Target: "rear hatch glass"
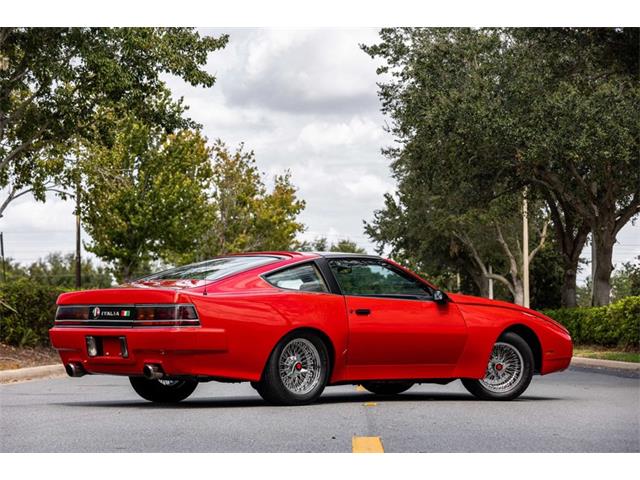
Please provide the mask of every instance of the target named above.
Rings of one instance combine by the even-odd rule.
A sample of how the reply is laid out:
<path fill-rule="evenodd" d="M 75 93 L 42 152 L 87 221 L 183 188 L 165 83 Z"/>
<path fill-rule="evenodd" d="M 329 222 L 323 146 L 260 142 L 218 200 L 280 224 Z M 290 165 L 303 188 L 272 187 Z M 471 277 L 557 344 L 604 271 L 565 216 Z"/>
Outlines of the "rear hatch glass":
<path fill-rule="evenodd" d="M 214 259 L 174 268 L 150 275 L 136 280 L 136 283 L 159 282 L 167 280 L 197 280 L 212 281 L 226 276 L 280 260 L 282 257 L 264 255 L 256 256 L 239 256 L 218 257 Z"/>

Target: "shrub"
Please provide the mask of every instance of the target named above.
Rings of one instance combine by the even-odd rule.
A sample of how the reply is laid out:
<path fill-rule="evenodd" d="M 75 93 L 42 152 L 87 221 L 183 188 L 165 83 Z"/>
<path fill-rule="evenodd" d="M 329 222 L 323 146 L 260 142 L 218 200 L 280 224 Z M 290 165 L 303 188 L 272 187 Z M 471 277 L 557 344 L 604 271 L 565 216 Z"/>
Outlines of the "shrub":
<path fill-rule="evenodd" d="M 52 327 L 56 308 L 55 304 L 58 295 L 66 290 L 60 287 L 44 285 L 25 278 L 0 284 L 0 341 L 17 346 L 49 345 L 48 329 Z"/>
<path fill-rule="evenodd" d="M 619 347 L 627 349 L 640 349 L 640 296 L 624 298 L 608 306 L 596 307 L 584 307 L 547 310 L 542 312 L 565 326 L 569 330 L 575 344 L 592 345 L 598 345 L 610 347 Z"/>

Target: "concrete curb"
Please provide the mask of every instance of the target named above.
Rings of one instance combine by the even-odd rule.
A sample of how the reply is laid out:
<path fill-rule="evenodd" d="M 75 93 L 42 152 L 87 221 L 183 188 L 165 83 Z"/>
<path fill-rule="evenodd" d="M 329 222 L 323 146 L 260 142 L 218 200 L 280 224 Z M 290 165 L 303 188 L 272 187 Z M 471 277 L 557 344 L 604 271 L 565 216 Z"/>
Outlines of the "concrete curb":
<path fill-rule="evenodd" d="M 63 364 L 56 364 L 54 365 L 50 365 L 17 369 L 0 371 L 0 384 L 19 382 L 31 380 L 57 377 L 66 375 L 66 374 Z"/>
<path fill-rule="evenodd" d="M 619 361 L 606 360 L 581 357 L 573 357 L 570 366 L 584 368 L 624 371 L 631 372 L 640 372 L 640 363 L 625 362 Z"/>

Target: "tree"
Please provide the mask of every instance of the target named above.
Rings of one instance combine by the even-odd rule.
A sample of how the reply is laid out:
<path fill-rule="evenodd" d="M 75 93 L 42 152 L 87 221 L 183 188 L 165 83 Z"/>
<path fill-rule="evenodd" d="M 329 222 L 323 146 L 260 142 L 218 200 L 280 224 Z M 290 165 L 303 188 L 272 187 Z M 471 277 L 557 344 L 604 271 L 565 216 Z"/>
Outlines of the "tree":
<path fill-rule="evenodd" d="M 517 104 L 526 105 L 519 117 L 520 128 L 527 132 L 523 139 L 521 163 L 517 165 L 522 174 L 553 199 L 550 204 L 561 210 L 566 220 L 568 216 L 577 219 L 578 226 L 577 239 L 589 228 L 593 234 L 595 250 L 592 305 L 609 304 L 613 245 L 621 228 L 640 212 L 640 124 L 637 120 L 640 110 L 640 86 L 638 82 L 640 54 L 640 28 L 620 29 L 518 29 L 509 31 L 517 46 L 512 52 L 517 66 L 515 72 L 522 80 L 518 83 L 526 87 L 512 91 Z"/>
<path fill-rule="evenodd" d="M 635 262 L 624 262 L 619 269 L 615 270 L 612 279 L 612 295 L 614 302 L 628 296 L 640 296 L 640 256 L 635 258 Z"/>
<path fill-rule="evenodd" d="M 294 243 L 296 234 L 304 230 L 304 225 L 297 220 L 297 216 L 304 208 L 305 202 L 297 198 L 296 189 L 292 184 L 289 172 L 275 176 L 272 190 L 268 191 L 258 169 L 253 151 L 245 151 L 242 144 L 233 152 L 219 139 L 212 148 L 213 173 L 210 183 L 211 199 L 207 208 L 207 230 L 200 238 L 197 246 L 179 261 L 200 260 L 227 253 L 263 250 L 289 250 Z"/>
<path fill-rule="evenodd" d="M 329 244 L 327 237 L 320 236 L 311 241 L 304 241 L 298 244 L 295 248 L 299 251 L 336 252 L 353 253 L 366 254 L 366 250 L 358 246 L 357 243 L 347 238 L 340 239 L 335 243 Z"/>
<path fill-rule="evenodd" d="M 551 235 L 548 243 L 539 251 L 531 265 L 530 273 L 531 279 L 531 307 L 537 310 L 559 308 L 562 304 L 561 292 L 564 279 L 563 259 L 560 249 L 554 244 L 557 240 Z"/>
<path fill-rule="evenodd" d="M 392 120 L 390 129 L 398 143 L 384 152 L 392 161 L 392 168 L 399 181 L 408 176 L 414 179 L 406 188 L 423 191 L 437 181 L 471 205 L 486 205 L 502 195 L 511 195 L 528 185 L 531 194 L 545 199 L 554 227 L 558 247 L 562 249 L 564 274 L 562 304 L 575 306 L 575 280 L 580 253 L 590 230 L 598 228 L 604 238 L 597 250 L 604 258 L 598 260 L 603 278 L 611 263 L 611 246 L 617 232 L 640 209 L 640 168 L 638 153 L 638 29 L 417 29 L 382 29 L 380 44 L 362 47 L 368 54 L 385 60 L 377 72 L 386 75 L 379 92 L 383 110 Z M 594 303 L 605 303 L 607 295 L 599 294 Z"/>
<path fill-rule="evenodd" d="M 197 131 L 181 130 L 169 134 L 156 127 L 150 126 L 131 116 L 117 121 L 118 129 L 110 147 L 89 143 L 79 153 L 81 170 L 84 176 L 81 206 L 82 221 L 92 241 L 84 247 L 112 265 L 115 277 L 119 282 L 144 273 L 150 262 L 192 252 L 198 248 L 198 243 L 207 225 L 208 198 L 207 190 L 212 177 L 212 170 L 209 162 L 210 152 L 203 137 Z"/>
<path fill-rule="evenodd" d="M 61 176 L 65 166 L 64 156 L 81 141 L 96 141 L 95 112 L 103 109 L 111 109 L 119 117 L 131 114 L 150 125 L 161 125 L 168 131 L 194 126 L 182 116 L 184 109 L 171 100 L 161 75 L 166 73 L 178 76 L 193 85 L 212 86 L 216 78 L 203 70 L 208 54 L 225 46 L 228 36 L 202 37 L 192 28 L 0 28 L 0 57 L 8 60 L 8 67 L 0 70 L 0 188 L 6 189 L 6 197 L 0 200 L 0 217 L 13 200 L 31 192 L 37 200 L 44 201 L 47 190 L 65 193 L 65 176 Z"/>

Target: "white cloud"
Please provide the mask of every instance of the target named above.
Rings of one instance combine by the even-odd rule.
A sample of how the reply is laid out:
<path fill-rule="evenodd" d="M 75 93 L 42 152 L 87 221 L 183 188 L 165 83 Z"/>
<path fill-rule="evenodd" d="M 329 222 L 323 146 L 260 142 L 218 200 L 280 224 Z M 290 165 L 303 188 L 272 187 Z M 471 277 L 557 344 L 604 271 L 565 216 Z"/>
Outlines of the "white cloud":
<path fill-rule="evenodd" d="M 354 116 L 347 122 L 332 122 L 322 121 L 309 123 L 302 128 L 297 139 L 298 145 L 305 146 L 309 146 L 316 152 L 321 151 L 329 147 L 355 145 L 353 144 L 372 142 L 378 143 L 382 137 L 383 133 L 380 125 L 369 118 L 363 118 L 359 116 Z"/>

